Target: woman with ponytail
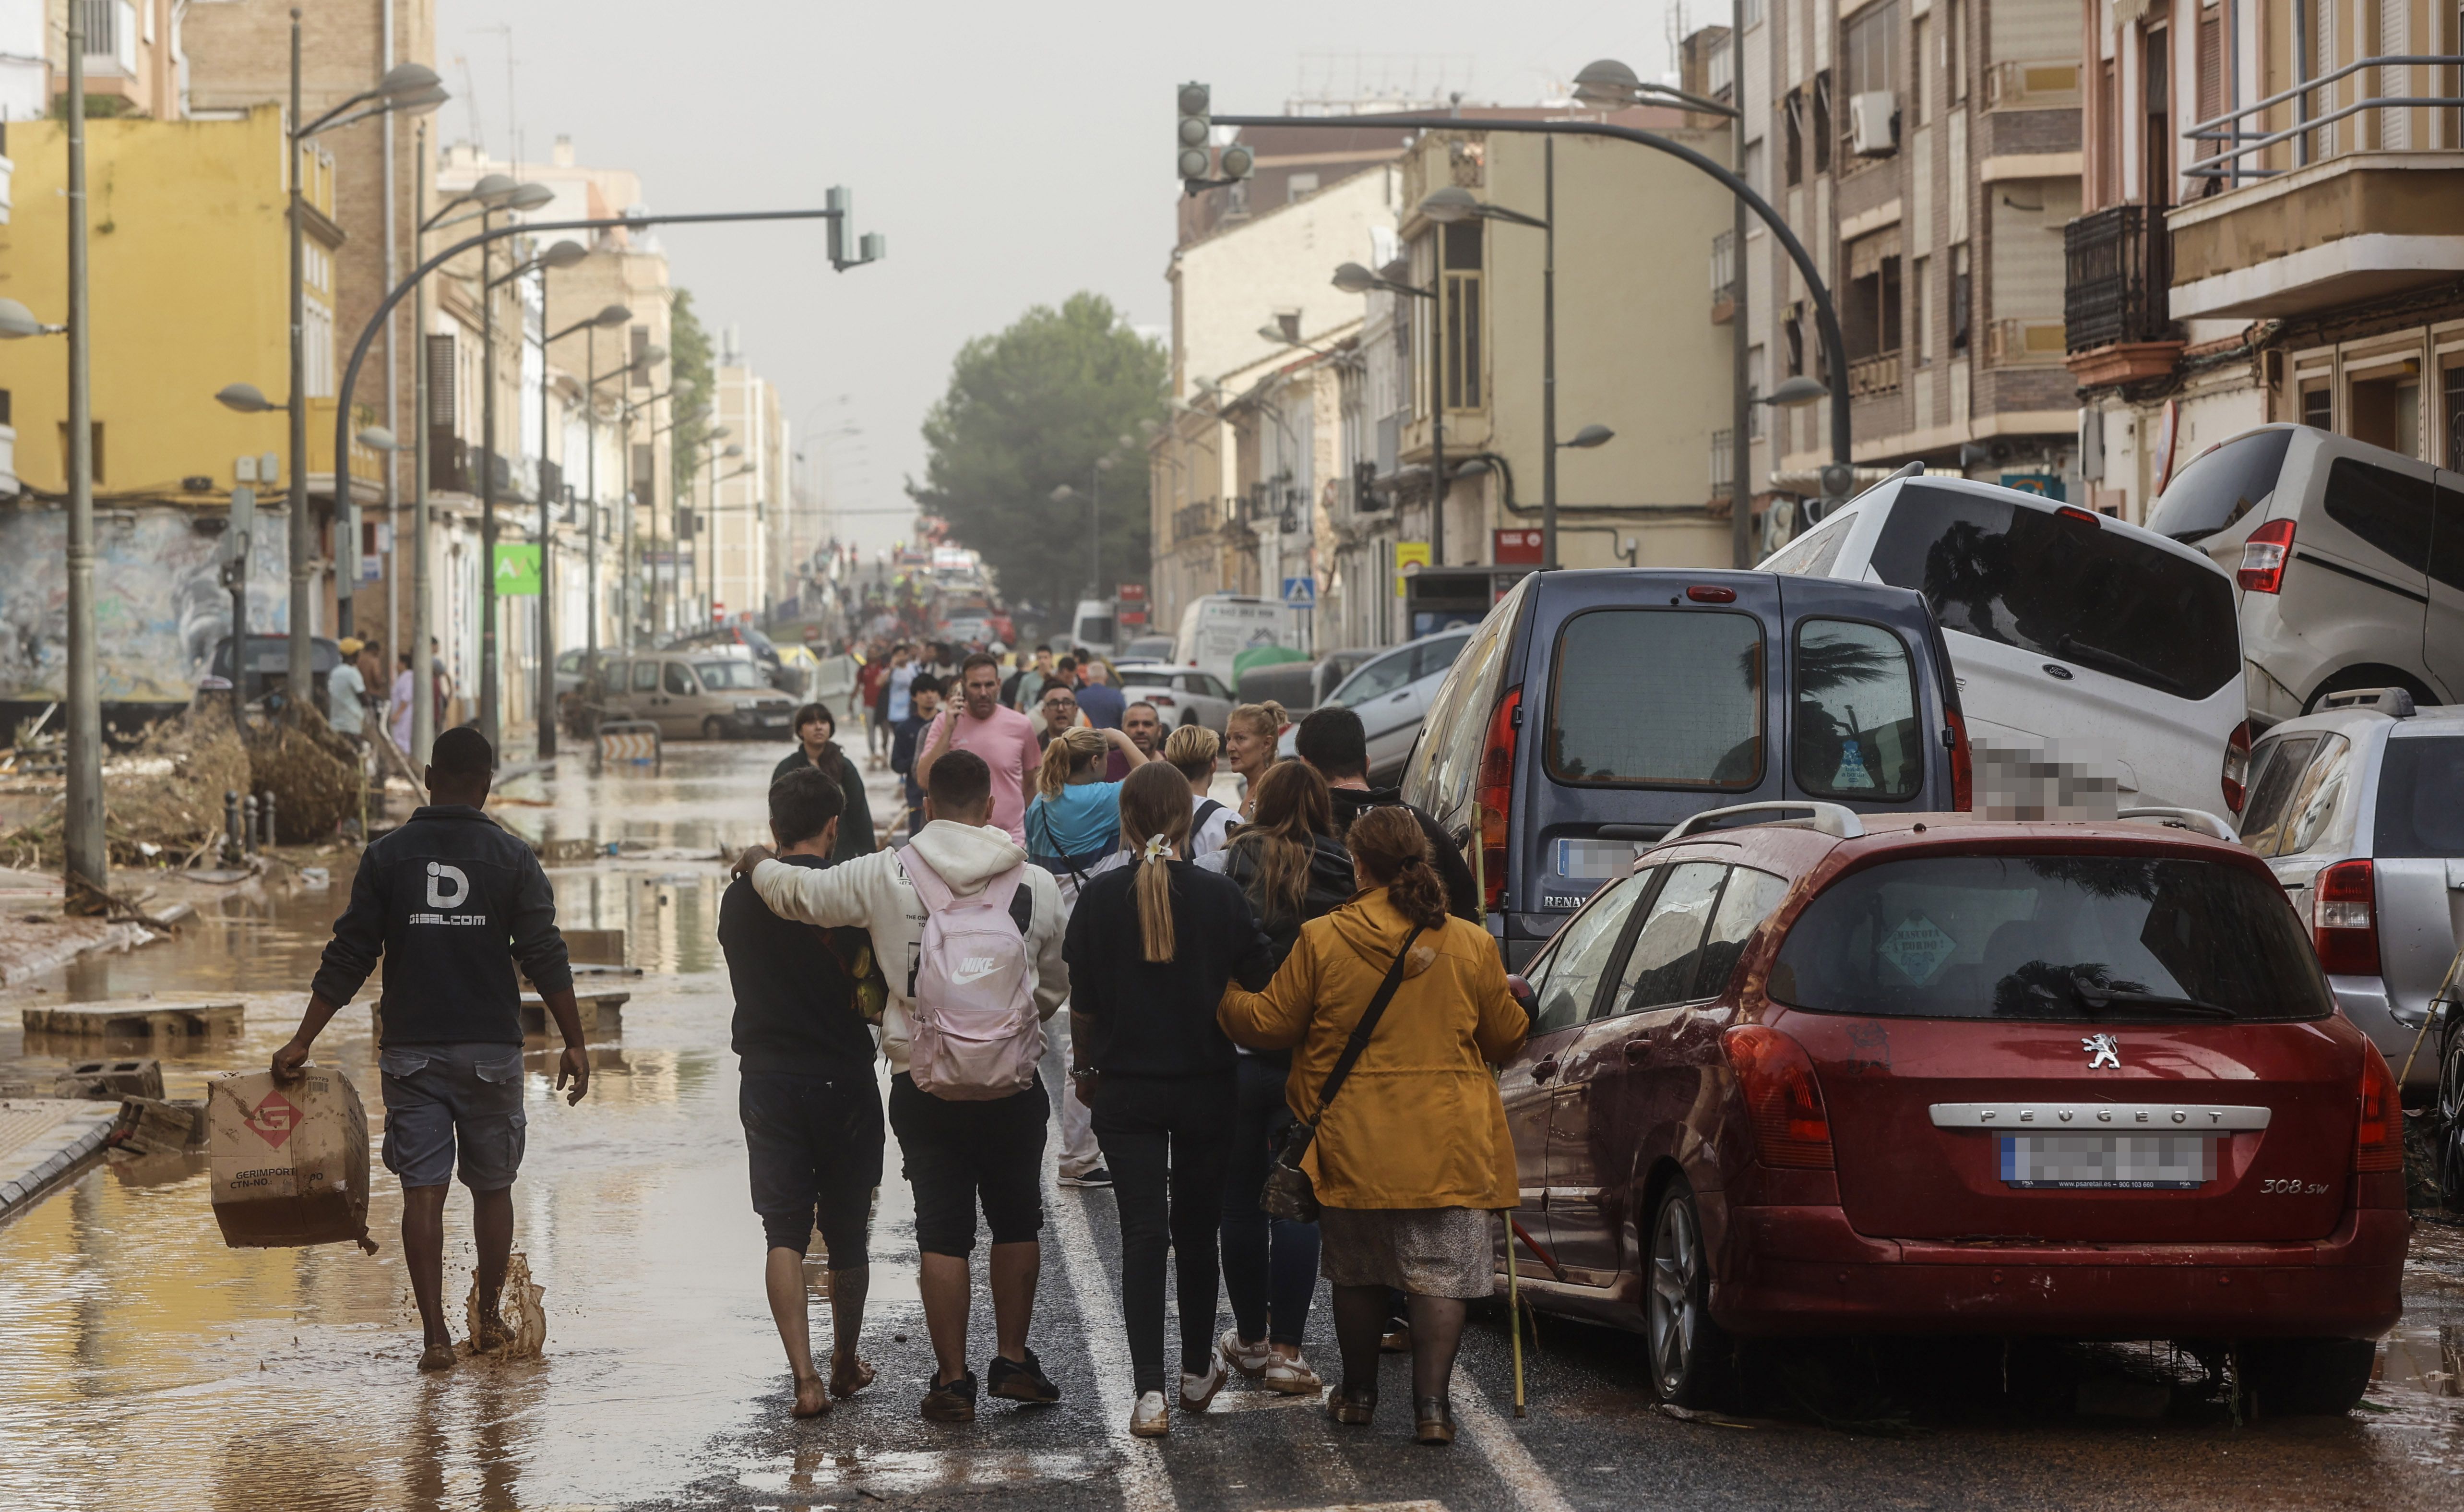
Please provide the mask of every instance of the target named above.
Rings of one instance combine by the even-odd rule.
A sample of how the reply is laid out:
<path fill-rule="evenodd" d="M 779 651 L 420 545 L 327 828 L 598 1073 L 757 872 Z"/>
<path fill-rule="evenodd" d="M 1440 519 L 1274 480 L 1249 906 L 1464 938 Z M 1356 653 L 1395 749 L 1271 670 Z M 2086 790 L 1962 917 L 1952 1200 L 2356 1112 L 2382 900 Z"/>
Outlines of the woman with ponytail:
<path fill-rule="evenodd" d="M 1152 760 L 1118 730 L 1098 730 L 1082 726 L 1059 731 L 1045 745 L 1023 828 L 1029 859 L 1055 875 L 1067 907 L 1096 871 L 1116 864 L 1121 782 L 1105 782 L 1103 758 L 1108 748 L 1123 755 L 1134 769 Z"/>
<path fill-rule="evenodd" d="M 1134 769 L 1120 785 L 1119 823 L 1131 864 L 1091 878 L 1081 889 L 1064 942 L 1071 980 L 1071 1073 L 1112 1177 L 1121 1230 L 1122 1302 L 1135 1381 L 1132 1433 L 1159 1437 L 1168 1432 L 1163 1290 L 1168 1248 L 1177 1261 L 1180 1346 L 1179 1403 L 1184 1411 L 1204 1412 L 1226 1376 L 1215 1347 L 1218 1287 L 1217 1229 L 1236 1112 L 1235 1052 L 1217 1022 L 1216 1007 L 1232 982 L 1263 988 L 1274 973 L 1272 948 L 1238 885 L 1181 857 L 1191 820 L 1190 788 L 1170 764 L 1153 763 Z"/>
<path fill-rule="evenodd" d="M 1516 1206 L 1518 1183 L 1510 1137 L 1490 1067 L 1511 1056 L 1529 1032 L 1527 1014 L 1511 998 L 1496 944 L 1481 925 L 1448 915 L 1446 894 L 1418 823 L 1406 809 L 1386 806 L 1362 812 L 1346 835 L 1360 893 L 1348 904 L 1303 925 L 1293 948 L 1264 992 L 1227 989 L 1219 1013 L 1223 1030 L 1244 1047 L 1294 1052 L 1287 1095 L 1292 1114 L 1316 1130 L 1300 1161 L 1321 1208 L 1321 1273 L 1331 1283 L 1344 1382 L 1328 1403 L 1335 1422 L 1367 1425 L 1375 1413 L 1379 1348 L 1390 1288 L 1409 1294 L 1417 1435 L 1423 1444 L 1450 1444 L 1455 1434 L 1447 1390 L 1469 1300 L 1491 1295 L 1494 1264 L 1490 1213 Z M 1331 1070 L 1393 972 L 1397 980 L 1356 1062 L 1330 1102 L 1324 1094 Z"/>

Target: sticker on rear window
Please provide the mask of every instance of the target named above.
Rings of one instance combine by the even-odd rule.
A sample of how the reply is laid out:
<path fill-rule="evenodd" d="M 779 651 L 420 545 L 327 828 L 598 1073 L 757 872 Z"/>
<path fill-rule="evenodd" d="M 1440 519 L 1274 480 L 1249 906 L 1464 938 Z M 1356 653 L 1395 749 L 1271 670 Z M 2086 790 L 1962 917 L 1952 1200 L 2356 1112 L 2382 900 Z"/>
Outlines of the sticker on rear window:
<path fill-rule="evenodd" d="M 1912 913 L 1878 943 L 1877 952 L 1911 983 L 1925 984 L 1947 962 L 1956 949 L 1956 941 L 1921 913 Z"/>
<path fill-rule="evenodd" d="M 1840 759 L 1833 780 L 1834 788 L 1843 789 L 1872 789 L 1876 784 L 1866 766 L 1859 740 L 1849 739 L 1842 742 Z"/>

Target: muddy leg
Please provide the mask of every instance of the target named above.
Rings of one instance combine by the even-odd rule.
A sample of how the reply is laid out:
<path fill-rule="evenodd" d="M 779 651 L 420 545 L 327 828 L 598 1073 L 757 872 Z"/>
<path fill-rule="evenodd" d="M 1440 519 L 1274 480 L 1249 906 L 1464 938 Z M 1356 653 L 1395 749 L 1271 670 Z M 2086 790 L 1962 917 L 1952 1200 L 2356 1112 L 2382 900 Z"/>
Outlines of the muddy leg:
<path fill-rule="evenodd" d="M 829 1412 L 830 1401 L 812 1359 L 809 1341 L 808 1306 L 803 1275 L 804 1255 L 794 1248 L 773 1246 L 767 1253 L 764 1275 L 767 1301 L 794 1378 L 795 1391 L 792 1416 L 812 1418 Z"/>
<path fill-rule="evenodd" d="M 473 1340 L 479 1347 L 491 1347 L 502 1343 L 507 1332 L 502 1325 L 499 1303 L 510 1254 L 515 1215 L 510 1187 L 493 1190 L 473 1192 L 474 1236 L 477 1252 L 476 1279 L 482 1317 L 496 1338 Z"/>
<path fill-rule="evenodd" d="M 423 1369 L 449 1368 L 453 1362 L 451 1332 L 445 1320 L 442 1300 L 443 1214 L 449 1188 L 443 1185 L 405 1188 L 401 1232 L 406 1262 L 423 1326 L 424 1349 L 420 1364 Z"/>

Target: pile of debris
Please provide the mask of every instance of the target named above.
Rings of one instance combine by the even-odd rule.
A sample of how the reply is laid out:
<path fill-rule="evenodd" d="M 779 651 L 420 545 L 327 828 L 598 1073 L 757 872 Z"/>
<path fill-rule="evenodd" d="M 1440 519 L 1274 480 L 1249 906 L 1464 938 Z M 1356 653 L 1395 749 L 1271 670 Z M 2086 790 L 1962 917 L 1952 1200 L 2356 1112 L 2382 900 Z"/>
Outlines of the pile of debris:
<path fill-rule="evenodd" d="M 226 793 L 274 795 L 277 843 L 306 843 L 330 839 L 343 821 L 361 816 L 363 786 L 358 752 L 312 707 L 298 708 L 297 722 L 250 720 L 244 731 L 235 733 L 227 702 L 209 699 L 150 727 L 132 749 L 106 762 L 104 776 L 105 834 L 113 865 L 187 868 L 208 857 L 226 840 Z M 65 793 L 20 828 L 0 836 L 0 864 L 31 869 L 55 868 L 61 860 Z"/>

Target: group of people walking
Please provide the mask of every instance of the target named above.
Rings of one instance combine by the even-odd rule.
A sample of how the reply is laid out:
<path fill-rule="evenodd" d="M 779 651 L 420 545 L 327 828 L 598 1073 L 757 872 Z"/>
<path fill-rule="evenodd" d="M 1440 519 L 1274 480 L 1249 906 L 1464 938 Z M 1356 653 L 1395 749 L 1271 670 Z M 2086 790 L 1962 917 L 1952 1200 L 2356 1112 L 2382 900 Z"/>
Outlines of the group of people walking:
<path fill-rule="evenodd" d="M 1029 1341 L 1041 1262 L 1045 1153 L 1056 1091 L 1044 1083 L 1047 1025 L 1062 1056 L 1060 1182 L 1112 1190 L 1121 1236 L 1121 1308 L 1134 1379 L 1133 1434 L 1163 1436 L 1177 1414 L 1205 1412 L 1234 1373 L 1274 1391 L 1319 1396 L 1327 1385 L 1303 1349 L 1316 1279 L 1331 1282 L 1341 1370 L 1327 1406 L 1336 1423 L 1365 1425 L 1376 1414 L 1380 1344 L 1409 1335 L 1415 1434 L 1426 1444 L 1452 1441 L 1449 1383 L 1468 1301 L 1492 1291 L 1495 1213 L 1516 1204 L 1511 1143 L 1490 1072 L 1529 1033 L 1460 856 L 1424 815 L 1368 787 L 1361 721 L 1340 707 L 1316 710 L 1293 732 L 1297 759 L 1276 760 L 1283 710 L 1244 704 L 1223 741 L 1195 725 L 1165 734 L 1152 705 L 1123 703 L 1103 726 L 1048 715 L 1047 694 L 1089 695 L 1042 657 L 1006 682 L 995 657 L 977 654 L 953 669 L 945 703 L 934 672 L 884 678 L 915 809 L 901 844 L 886 848 L 827 705 L 806 705 L 766 793 L 771 844 L 745 851 L 720 906 L 753 1204 L 763 1224 L 767 1296 L 795 1383 L 792 1412 L 816 1417 L 874 1380 L 858 1345 L 870 1269 L 866 1228 L 892 1133 L 913 1195 L 920 1294 L 935 1367 L 917 1407 L 933 1422 L 969 1422 L 985 1397 L 1033 1406 L 1061 1399 Z M 438 1222 L 452 1136 L 468 1113 L 461 1177 L 479 1202 L 483 1284 L 498 1249 L 495 1212 L 521 1145 L 484 1095 L 502 1025 L 452 1022 L 475 1081 L 440 1090 L 446 1154 L 396 1118 L 395 1053 L 426 1042 L 387 964 L 386 1165 L 432 1187 Z M 445 841 L 461 856 L 486 783 L 466 778 L 369 853 L 355 893 L 291 1063 L 383 953 L 437 947 L 414 911 L 412 871 Z M 495 857 L 521 964 L 566 1025 L 570 977 L 540 941 L 535 866 Z M 816 1231 L 825 1248 L 833 1329 L 825 1371 L 810 1341 L 803 1271 Z M 971 1253 L 985 1238 L 996 1337 L 980 1376 L 969 1342 Z M 485 934 L 501 958 L 471 971 L 509 997 L 514 970 L 503 927 L 454 933 L 457 949 Z M 1224 755 L 1247 781 L 1238 808 L 1211 794 Z M 1167 1353 L 1167 1281 L 1177 1291 L 1177 1351 Z M 417 1279 L 431 1364 L 439 1326 Z M 886 1117 L 874 1056 L 890 1062 Z M 439 741 L 458 769 L 479 759 Z"/>

